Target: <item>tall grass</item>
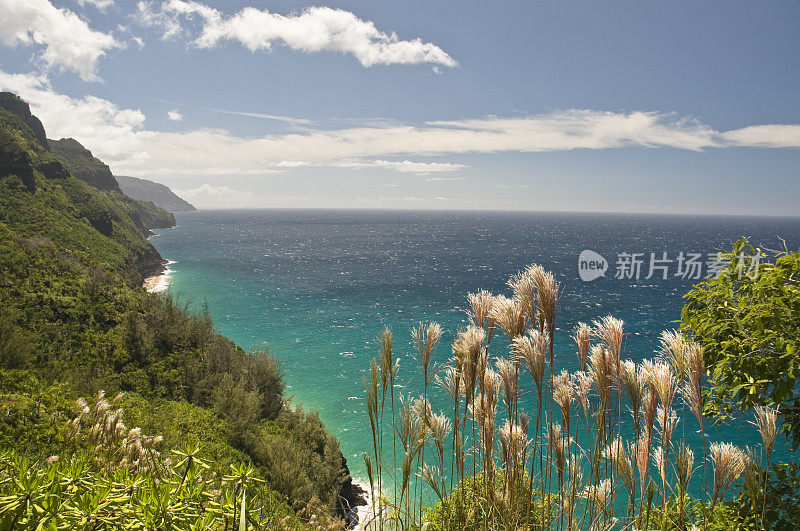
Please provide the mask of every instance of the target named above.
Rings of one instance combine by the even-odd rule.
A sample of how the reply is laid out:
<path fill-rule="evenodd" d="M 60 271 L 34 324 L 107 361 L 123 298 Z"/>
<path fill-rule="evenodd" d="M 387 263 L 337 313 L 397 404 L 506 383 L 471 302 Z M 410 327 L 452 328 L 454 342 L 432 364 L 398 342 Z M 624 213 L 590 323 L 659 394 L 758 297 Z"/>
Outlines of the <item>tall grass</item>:
<path fill-rule="evenodd" d="M 561 290 L 554 276 L 535 264 L 509 279 L 510 296 L 483 291 L 467 295 L 469 324 L 455 333 L 448 361 L 437 367 L 433 353 L 443 331 L 437 323 L 421 323 L 410 333 L 422 379 L 421 397 L 400 396 L 396 410 L 394 390 L 399 370 L 391 348 L 391 332 L 385 328 L 380 337 L 381 353 L 371 364 L 367 384 L 367 404 L 373 437 L 372 454 L 365 456 L 370 484 L 378 493 L 365 529 L 519 529 L 638 529 L 707 527 L 718 520 L 713 514 L 731 486 L 745 471 L 747 460 L 743 450 L 725 442 L 706 443 L 703 412 L 705 370 L 701 348 L 675 331 L 663 332 L 659 356 L 636 363 L 624 357 L 624 322 L 609 315 L 577 326 L 573 335 L 579 369 L 573 373 L 557 366 L 554 350 L 557 311 Z M 774 441 L 776 416 L 773 409 L 758 412 L 756 424 L 763 436 L 768 464 Z M 698 455 L 687 445 L 685 415 L 693 415 L 699 422 L 702 444 Z M 435 382 L 444 389 L 451 404 L 441 412 L 432 411 L 429 386 Z M 530 378 L 536 401 L 531 411 L 521 408 L 521 378 Z M 689 481 L 701 467 L 703 478 L 703 501 L 688 496 Z M 509 348 L 490 346 L 498 328 L 509 338 Z M 436 498 L 434 506 L 425 510 L 424 484 Z M 391 493 L 382 491 L 386 481 L 391 483 Z M 387 393 L 391 401 L 388 413 L 384 407 Z M 450 448 L 450 463 L 445 458 L 445 444 Z"/>

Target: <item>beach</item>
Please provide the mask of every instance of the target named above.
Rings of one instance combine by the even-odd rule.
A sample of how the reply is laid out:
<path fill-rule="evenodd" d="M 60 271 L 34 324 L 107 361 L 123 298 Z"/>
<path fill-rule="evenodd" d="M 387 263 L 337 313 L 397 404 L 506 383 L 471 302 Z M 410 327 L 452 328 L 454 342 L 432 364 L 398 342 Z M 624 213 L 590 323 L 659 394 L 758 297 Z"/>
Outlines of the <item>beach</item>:
<path fill-rule="evenodd" d="M 143 282 L 143 287 L 150 293 L 160 293 L 166 291 L 169 287 L 169 277 L 173 270 L 169 267 L 177 261 L 167 260 L 165 264 L 165 269 L 158 275 L 154 275 L 146 278 Z"/>

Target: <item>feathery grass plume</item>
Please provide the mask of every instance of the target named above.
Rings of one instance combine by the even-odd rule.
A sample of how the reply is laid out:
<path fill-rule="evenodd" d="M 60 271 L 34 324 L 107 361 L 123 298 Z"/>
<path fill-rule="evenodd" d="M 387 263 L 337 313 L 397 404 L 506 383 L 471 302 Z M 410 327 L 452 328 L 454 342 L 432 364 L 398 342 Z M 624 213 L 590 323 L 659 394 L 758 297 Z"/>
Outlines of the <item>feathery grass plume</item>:
<path fill-rule="evenodd" d="M 596 484 L 591 484 L 586 487 L 582 494 L 582 497 L 588 500 L 593 505 L 595 510 L 598 514 L 604 512 L 611 496 L 611 480 L 607 478 Z"/>
<path fill-rule="evenodd" d="M 537 297 L 539 325 L 539 329 L 543 331 L 546 330 L 552 341 L 555 324 L 560 286 L 553 274 L 547 271 L 541 266 L 536 264 L 529 267 L 526 272 L 531 278 L 536 287 Z"/>
<path fill-rule="evenodd" d="M 639 378 L 640 374 L 634 362 L 630 360 L 626 360 L 621 364 L 620 380 L 623 387 L 630 402 L 635 426 L 635 434 L 638 438 L 639 430 L 639 415 L 645 389 L 645 382 Z"/>
<path fill-rule="evenodd" d="M 581 371 L 585 371 L 590 344 L 591 334 L 591 328 L 585 323 L 579 322 L 573 336 L 578 348 L 577 353 Z"/>
<path fill-rule="evenodd" d="M 396 434 L 400 439 L 405 451 L 409 452 L 411 444 L 417 431 L 416 424 L 412 407 L 413 401 L 409 401 L 402 394 L 400 397 L 400 405 L 399 422 L 396 423 Z"/>
<path fill-rule="evenodd" d="M 431 435 L 431 423 L 433 416 L 433 414 L 430 402 L 427 398 L 422 397 L 413 400 L 411 407 L 414 420 L 414 424 L 417 428 L 416 435 L 417 444 L 422 445 L 429 435 Z"/>
<path fill-rule="evenodd" d="M 498 431 L 501 444 L 502 457 L 507 466 L 510 476 L 517 472 L 523 460 L 525 450 L 527 446 L 527 430 L 519 423 L 513 423 L 506 419 Z"/>
<path fill-rule="evenodd" d="M 724 494 L 733 482 L 741 475 L 744 470 L 746 463 L 744 452 L 741 449 L 730 443 L 711 443 L 710 448 L 711 457 L 714 468 L 714 488 L 711 508 L 710 511 L 712 513 L 717 502 Z"/>
<path fill-rule="evenodd" d="M 481 290 L 477 293 L 469 293 L 467 296 L 470 307 L 470 311 L 468 313 L 470 320 L 475 326 L 482 329 L 485 326 L 488 315 L 493 303 L 494 296 L 488 291 L 484 290 Z"/>
<path fill-rule="evenodd" d="M 676 412 L 672 408 L 667 409 L 660 405 L 659 405 L 656 412 L 656 418 L 658 425 L 662 444 L 667 452 L 668 452 L 671 446 L 671 437 L 678 422 L 678 417 Z"/>
<path fill-rule="evenodd" d="M 757 500 L 761 495 L 762 486 L 761 483 L 761 469 L 759 465 L 759 461 L 756 457 L 754 450 L 747 445 L 743 452 L 745 461 L 743 473 L 744 478 L 743 482 L 746 490 L 751 500 Z M 763 529 L 763 525 L 760 527 Z"/>
<path fill-rule="evenodd" d="M 586 372 L 577 372 L 574 376 L 574 380 L 576 383 L 576 387 L 578 402 L 582 410 L 588 423 L 590 412 L 590 404 L 588 396 L 593 382 L 593 378 L 591 374 Z"/>
<path fill-rule="evenodd" d="M 566 441 L 562 428 L 558 423 L 551 423 L 549 426 L 549 443 L 553 449 L 553 454 L 555 461 L 558 477 L 560 487 L 560 491 L 563 484 L 564 473 L 566 464 L 567 454 L 567 449 L 568 441 Z"/>
<path fill-rule="evenodd" d="M 442 374 L 436 376 L 436 381 L 440 387 L 446 391 L 453 401 L 458 401 L 460 395 L 461 377 L 461 373 L 454 367 L 450 366 L 445 368 Z"/>
<path fill-rule="evenodd" d="M 477 375 L 477 364 L 483 350 L 483 344 L 486 337 L 486 333 L 483 328 L 478 327 L 474 325 L 470 325 L 464 330 L 460 330 L 457 334 L 453 344 L 453 353 L 457 364 L 460 368 L 463 382 L 462 389 L 467 400 L 471 400 L 471 398 L 474 394 Z"/>
<path fill-rule="evenodd" d="M 613 364 L 608 355 L 605 346 L 597 344 L 592 346 L 589 356 L 589 370 L 596 385 L 603 405 L 607 404 L 610 396 L 613 374 Z"/>
<path fill-rule="evenodd" d="M 617 437 L 607 446 L 603 450 L 603 456 L 610 461 L 613 468 L 622 480 L 629 494 L 629 499 L 631 504 L 633 503 L 634 491 L 634 471 L 632 462 L 625 450 L 624 445 L 621 438 Z"/>
<path fill-rule="evenodd" d="M 521 303 L 531 322 L 535 324 L 537 316 L 536 293 L 536 285 L 529 269 L 519 272 L 510 279 L 507 284 L 513 291 L 516 297 Z"/>
<path fill-rule="evenodd" d="M 426 387 L 431 381 L 437 370 L 431 371 L 430 363 L 433 351 L 437 343 L 443 334 L 443 330 L 440 324 L 433 322 L 426 324 L 420 322 L 417 327 L 413 328 L 411 333 L 418 360 L 422 368 Z"/>
<path fill-rule="evenodd" d="M 660 357 L 664 362 L 669 363 L 678 376 L 682 379 L 687 375 L 688 367 L 688 354 L 687 349 L 688 343 L 682 334 L 674 329 L 667 331 L 663 331 L 660 335 Z"/>
<path fill-rule="evenodd" d="M 655 390 L 664 409 L 670 409 L 676 390 L 677 380 L 670 366 L 666 363 L 661 362 L 653 365 L 649 372 L 649 382 L 651 387 Z"/>
<path fill-rule="evenodd" d="M 516 354 L 524 359 L 528 370 L 537 388 L 537 392 L 540 398 L 542 396 L 544 372 L 544 366 L 549 346 L 548 338 L 538 330 L 532 328 L 527 335 L 515 338 L 512 344 Z"/>
<path fill-rule="evenodd" d="M 614 375 L 619 375 L 620 369 L 620 361 L 624 336 L 623 328 L 624 324 L 622 320 L 613 317 L 609 315 L 593 323 L 595 330 L 595 335 L 601 340 L 605 347 L 610 358 L 611 367 Z"/>
<path fill-rule="evenodd" d="M 756 406 L 754 409 L 756 414 L 755 421 L 750 423 L 756 426 L 761 436 L 765 449 L 767 455 L 770 456 L 773 450 L 777 431 L 777 409 L 766 406 Z"/>
<path fill-rule="evenodd" d="M 702 427 L 703 421 L 703 410 L 702 383 L 703 375 L 705 370 L 703 357 L 701 348 L 699 344 L 695 342 L 687 342 L 685 346 L 687 373 L 688 381 L 684 387 L 683 394 L 684 401 L 694 415 Z"/>
<path fill-rule="evenodd" d="M 504 404 L 506 405 L 509 418 L 513 418 L 515 406 L 517 398 L 518 382 L 519 374 L 517 364 L 506 358 L 499 358 L 495 363 L 496 370 L 500 377 Z"/>
<path fill-rule="evenodd" d="M 665 448 L 662 446 L 657 447 L 653 453 L 653 457 L 654 463 L 659 474 L 662 480 L 662 482 L 666 483 L 667 466 L 668 462 Z"/>
<path fill-rule="evenodd" d="M 658 398 L 658 393 L 654 388 L 652 382 L 653 371 L 655 366 L 651 360 L 643 360 L 639 366 L 639 379 L 643 382 L 645 382 L 649 385 L 643 394 L 642 401 L 644 409 L 643 411 L 645 422 L 645 427 L 647 438 L 652 437 L 652 434 Z"/>
<path fill-rule="evenodd" d="M 481 391 L 477 403 L 480 409 L 479 429 L 483 454 L 484 478 L 488 496 L 493 500 L 494 490 L 494 467 L 493 452 L 496 423 L 497 406 L 500 386 L 500 377 L 491 367 L 487 367 L 481 377 Z"/>
<path fill-rule="evenodd" d="M 682 444 L 675 453 L 675 467 L 679 486 L 682 498 L 688 488 L 688 484 L 694 472 L 694 455 L 693 451 Z"/>
<path fill-rule="evenodd" d="M 495 296 L 493 305 L 490 311 L 489 316 L 495 320 L 512 341 L 523 334 L 527 323 L 527 317 L 523 303 L 517 298 L 510 299 L 502 295 Z"/>
<path fill-rule="evenodd" d="M 423 464 L 420 474 L 421 479 L 432 488 L 439 499 L 442 503 L 447 495 L 445 490 L 445 486 L 440 478 L 441 478 L 441 474 L 438 468 L 426 464 Z"/>
<path fill-rule="evenodd" d="M 577 523 L 574 514 L 576 500 L 583 487 L 583 477 L 579 460 L 579 456 L 573 454 L 568 466 L 569 490 L 563 501 L 563 512 L 566 518 L 568 531 L 575 529 Z"/>
<path fill-rule="evenodd" d="M 559 406 L 561 410 L 563 424 L 568 430 L 570 425 L 570 408 L 573 394 L 575 387 L 572 375 L 563 369 L 560 374 L 555 377 L 553 399 Z"/>
<path fill-rule="evenodd" d="M 638 469 L 640 486 L 640 508 L 644 502 L 645 487 L 649 473 L 649 468 L 650 452 L 652 441 L 651 437 L 644 437 L 639 440 L 635 449 L 636 455 L 635 454 L 637 469 Z"/>
<path fill-rule="evenodd" d="M 433 439 L 439 455 L 440 461 L 443 460 L 444 450 L 444 442 L 452 428 L 452 423 L 448 417 L 442 413 L 436 413 L 431 416 L 429 420 L 429 429 Z"/>
<path fill-rule="evenodd" d="M 762 505 L 761 520 L 763 526 L 766 503 L 771 456 L 774 446 L 775 439 L 777 431 L 777 409 L 766 406 L 757 406 L 755 409 L 756 419 L 753 423 L 758 429 L 762 439 L 767 457 L 765 469 L 764 490 Z"/>
<path fill-rule="evenodd" d="M 388 388 L 391 389 L 394 384 L 398 368 L 399 359 L 393 361 L 392 352 L 392 331 L 388 326 L 384 326 L 379 336 L 379 341 L 381 346 L 380 351 L 380 367 L 383 390 L 384 398 Z"/>

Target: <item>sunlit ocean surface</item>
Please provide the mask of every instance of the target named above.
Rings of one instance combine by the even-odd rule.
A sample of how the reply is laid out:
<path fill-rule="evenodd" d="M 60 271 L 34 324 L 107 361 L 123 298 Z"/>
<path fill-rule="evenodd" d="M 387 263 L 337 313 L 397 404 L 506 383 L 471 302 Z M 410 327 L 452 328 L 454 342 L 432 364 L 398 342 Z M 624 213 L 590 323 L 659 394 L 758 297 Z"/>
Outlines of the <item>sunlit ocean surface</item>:
<path fill-rule="evenodd" d="M 684 295 L 695 281 L 676 276 L 677 263 L 669 264 L 669 278 L 663 281 L 660 270 L 648 281 L 650 252 L 676 260 L 679 253 L 702 252 L 703 260 L 743 235 L 767 249 L 800 249 L 800 218 L 762 218 L 554 213 L 518 213 L 298 210 L 268 210 L 260 211 L 206 211 L 175 214 L 178 227 L 158 231 L 152 241 L 164 258 L 175 261 L 170 278 L 172 294 L 199 307 L 205 297 L 218 331 L 246 348 L 268 348 L 282 363 L 289 396 L 309 409 L 319 410 L 321 418 L 339 438 L 353 475 L 364 478 L 362 453 L 371 447 L 369 422 L 365 410 L 363 378 L 371 357 L 379 352 L 374 338 L 385 324 L 394 331 L 396 355 L 401 358 L 399 383 L 413 378 L 405 393 L 417 392 L 420 380 L 411 354 L 410 328 L 419 321 L 437 320 L 447 331 L 436 351 L 437 363 L 447 360 L 454 331 L 466 324 L 466 294 L 481 289 L 510 294 L 505 282 L 514 273 L 532 263 L 539 263 L 555 273 L 563 288 L 558 315 L 557 368 L 578 369 L 574 345 L 569 336 L 578 321 L 588 322 L 609 314 L 625 320 L 626 340 L 623 357 L 637 361 L 654 355 L 660 331 L 677 326 Z M 754 427 L 744 419 L 710 431 L 712 439 L 757 446 L 761 443 Z M 577 272 L 578 254 L 585 249 L 595 250 L 610 262 L 607 275 L 592 282 L 581 282 Z M 614 279 L 618 253 L 644 253 L 641 279 Z M 677 427 L 676 440 L 684 430 L 691 441 L 698 441 L 696 420 Z M 505 338 L 492 341 L 494 353 L 507 353 Z M 532 395 L 524 397 L 525 409 L 536 410 Z M 778 450 L 777 460 L 790 459 L 785 447 Z M 524 391 L 533 388 L 529 378 L 522 377 Z"/>

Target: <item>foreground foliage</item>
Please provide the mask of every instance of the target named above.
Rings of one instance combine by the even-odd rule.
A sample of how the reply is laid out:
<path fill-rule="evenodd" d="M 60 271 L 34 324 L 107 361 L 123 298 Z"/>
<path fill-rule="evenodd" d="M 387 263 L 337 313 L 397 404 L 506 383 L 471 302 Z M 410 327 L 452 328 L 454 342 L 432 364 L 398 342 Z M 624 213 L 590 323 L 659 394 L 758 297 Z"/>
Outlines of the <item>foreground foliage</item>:
<path fill-rule="evenodd" d="M 745 240 L 740 240 L 722 257 L 728 264 L 719 277 L 698 284 L 687 295 L 683 315 L 683 330 L 703 347 L 706 362 L 711 368 L 712 400 L 707 405 L 711 414 L 721 418 L 735 410 L 747 410 L 757 405 L 768 405 L 777 408 L 782 421 L 782 431 L 790 438 L 795 449 L 800 443 L 800 396 L 797 385 L 800 372 L 800 252 L 784 252 L 770 253 L 752 246 Z M 764 252 L 771 260 L 756 264 L 753 257 Z"/>
<path fill-rule="evenodd" d="M 624 359 L 624 323 L 610 315 L 576 328 L 574 336 L 579 371 L 558 370 L 554 346 L 560 287 L 554 276 L 535 264 L 509 280 L 512 298 L 483 291 L 468 296 L 469 325 L 455 333 L 451 358 L 439 366 L 433 353 L 444 331 L 437 323 L 420 323 L 411 333 L 422 391 L 420 397 L 395 396 L 395 388 L 406 388 L 406 381 L 399 383 L 398 361 L 388 327 L 379 335 L 380 355 L 371 362 L 366 382 L 367 410 L 373 437 L 372 448 L 364 457 L 374 499 L 369 528 L 476 529 L 556 528 L 561 529 L 792 529 L 787 522 L 797 523 L 798 469 L 787 465 L 770 466 L 778 427 L 779 409 L 768 406 L 755 407 L 753 421 L 764 445 L 758 452 L 722 441 L 708 441 L 703 424 L 709 411 L 706 377 L 711 373 L 715 396 L 732 384 L 719 374 L 731 374 L 726 352 L 706 353 L 703 345 L 674 330 L 661 333 L 660 356 L 637 363 Z M 792 322 L 794 299 L 794 270 L 800 254 L 786 256 L 761 280 L 746 289 L 750 296 L 730 302 L 721 294 L 707 305 L 720 304 L 726 316 L 731 303 L 765 315 L 763 321 L 748 313 L 764 331 L 759 343 L 772 345 L 777 355 L 791 354 L 798 326 Z M 732 321 L 708 319 L 698 336 L 714 331 L 727 347 L 739 349 Z M 693 416 L 701 434 L 700 448 L 689 448 L 685 430 L 677 429 Z M 790 375 L 762 376 L 786 399 L 785 380 L 795 378 Z M 441 388 L 447 398 L 440 413 L 433 409 L 434 388 Z M 703 486 L 699 499 L 689 495 L 689 482 L 698 475 Z M 427 494 L 414 480 L 414 471 L 438 503 L 425 510 Z M 533 393 L 537 400 L 533 410 L 523 410 L 520 396 Z M 765 318 L 771 307 L 756 304 L 766 296 L 782 310 Z M 727 279 L 740 265 L 732 260 L 722 274 Z M 730 319 L 744 327 L 735 311 Z M 786 339 L 778 344 L 775 339 L 785 333 Z M 495 339 L 502 332 L 508 340 Z M 448 448 L 453 460 L 444 458 Z"/>

